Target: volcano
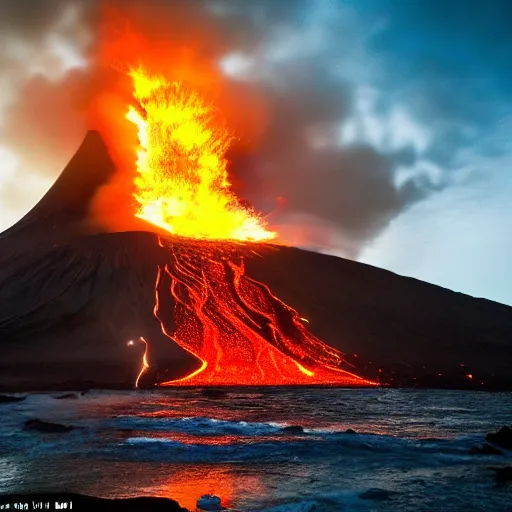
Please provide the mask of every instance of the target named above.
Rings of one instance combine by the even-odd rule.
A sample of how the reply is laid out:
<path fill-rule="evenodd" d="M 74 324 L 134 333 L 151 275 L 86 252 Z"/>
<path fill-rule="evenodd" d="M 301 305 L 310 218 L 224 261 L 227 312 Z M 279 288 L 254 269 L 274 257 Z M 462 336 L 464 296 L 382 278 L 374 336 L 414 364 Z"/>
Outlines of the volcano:
<path fill-rule="evenodd" d="M 90 203 L 99 189 L 109 182 L 116 168 L 99 133 L 91 131 L 54 185 L 26 216 L 0 236 L 0 347 L 1 359 L 0 386 L 4 389 L 57 389 L 91 387 L 133 388 L 135 381 L 141 385 L 304 384 L 373 385 L 377 381 L 387 384 L 461 386 L 509 385 L 512 360 L 512 308 L 486 300 L 478 299 L 352 261 L 269 243 L 199 241 L 160 232 L 152 225 L 141 220 L 140 231 L 102 232 L 90 222 Z M 202 283 L 203 276 L 218 276 L 214 283 Z"/>

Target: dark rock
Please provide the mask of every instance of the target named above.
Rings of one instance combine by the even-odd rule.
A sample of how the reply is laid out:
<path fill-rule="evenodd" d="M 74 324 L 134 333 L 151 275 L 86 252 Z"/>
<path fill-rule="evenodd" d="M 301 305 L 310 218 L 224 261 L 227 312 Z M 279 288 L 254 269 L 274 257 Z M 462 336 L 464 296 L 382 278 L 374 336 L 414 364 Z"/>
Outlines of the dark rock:
<path fill-rule="evenodd" d="M 216 399 L 225 397 L 228 394 L 227 391 L 221 389 L 209 388 L 203 388 L 201 392 L 204 397 Z"/>
<path fill-rule="evenodd" d="M 18 402 L 22 401 L 26 399 L 26 395 L 24 396 L 18 396 L 4 395 L 0 395 L 0 403 L 9 403 Z"/>
<path fill-rule="evenodd" d="M 286 426 L 281 429 L 283 431 L 281 432 L 292 433 L 304 433 L 304 429 L 302 426 L 296 425 L 292 425 L 290 426 Z"/>
<path fill-rule="evenodd" d="M 510 466 L 506 466 L 508 467 L 490 468 L 495 471 L 495 474 L 496 480 L 502 483 L 512 482 L 512 467 Z"/>
<path fill-rule="evenodd" d="M 199 510 L 210 511 L 220 511 L 224 509 L 221 504 L 221 500 L 218 496 L 212 495 L 203 495 L 198 499 L 197 503 L 197 507 Z"/>
<path fill-rule="evenodd" d="M 90 390 L 85 390 L 80 393 L 81 396 L 85 396 L 89 391 Z"/>
<path fill-rule="evenodd" d="M 63 433 L 71 431 L 73 427 L 55 423 L 43 421 L 38 419 L 30 419 L 25 422 L 25 428 L 45 433 Z"/>
<path fill-rule="evenodd" d="M 384 489 L 376 488 L 372 488 L 364 492 L 359 495 L 360 498 L 365 500 L 384 501 L 392 500 L 391 499 L 392 492 L 388 491 Z"/>
<path fill-rule="evenodd" d="M 353 429 L 350 428 L 346 430 L 345 433 L 348 434 L 357 434 L 357 432 Z"/>
<path fill-rule="evenodd" d="M 496 433 L 489 433 L 486 437 L 486 441 L 497 445 L 503 448 L 507 449 L 512 450 L 512 430 L 509 426 L 504 426 Z"/>
<path fill-rule="evenodd" d="M 77 395 L 74 393 L 68 393 L 64 394 L 52 397 L 55 399 L 78 399 L 78 395 Z"/>
<path fill-rule="evenodd" d="M 470 449 L 469 453 L 475 455 L 503 455 L 503 452 L 497 448 L 487 443 L 484 443 L 482 447 L 476 446 Z"/>
<path fill-rule="evenodd" d="M 8 504 L 10 509 L 14 509 L 15 504 L 22 504 L 26 503 L 31 504 L 48 503 L 50 507 L 43 510 L 52 511 L 64 509 L 63 505 L 66 504 L 69 511 L 71 503 L 72 511 L 117 512 L 132 511 L 136 512 L 147 510 L 154 512 L 190 512 L 181 506 L 176 501 L 166 498 L 143 497 L 126 499 L 106 499 L 70 493 L 37 493 L 39 494 L 9 495 L 0 496 L 0 506 L 5 508 Z"/>

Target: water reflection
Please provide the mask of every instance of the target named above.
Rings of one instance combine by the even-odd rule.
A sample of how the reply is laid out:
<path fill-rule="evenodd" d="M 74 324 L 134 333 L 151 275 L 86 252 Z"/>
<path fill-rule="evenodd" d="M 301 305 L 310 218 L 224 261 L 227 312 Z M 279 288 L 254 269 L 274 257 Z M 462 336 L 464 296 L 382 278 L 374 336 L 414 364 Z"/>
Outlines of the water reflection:
<path fill-rule="evenodd" d="M 171 498 L 177 500 L 181 506 L 191 510 L 195 509 L 197 500 L 201 495 L 210 494 L 219 496 L 224 507 L 233 507 L 237 497 L 246 494 L 253 496 L 265 496 L 266 489 L 263 480 L 260 476 L 239 473 L 235 474 L 230 466 L 218 464 L 212 465 L 202 465 L 191 467 L 175 467 L 163 486 L 154 488 L 153 492 L 158 495 Z"/>

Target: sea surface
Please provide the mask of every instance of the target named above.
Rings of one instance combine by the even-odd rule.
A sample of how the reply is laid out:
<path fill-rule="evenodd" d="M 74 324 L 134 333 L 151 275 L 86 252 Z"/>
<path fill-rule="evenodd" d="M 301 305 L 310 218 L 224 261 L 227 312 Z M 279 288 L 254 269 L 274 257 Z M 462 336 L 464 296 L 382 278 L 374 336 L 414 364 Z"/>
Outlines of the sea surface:
<path fill-rule="evenodd" d="M 163 496 L 175 499 L 192 511 L 202 494 L 218 494 L 226 508 L 243 511 L 303 512 L 316 505 L 316 512 L 382 511 L 403 512 L 471 511 L 501 512 L 512 511 L 512 484 L 498 484 L 492 468 L 512 464 L 512 452 L 499 456 L 470 455 L 469 449 L 483 443 L 486 434 L 512 422 L 512 394 L 456 391 L 372 389 L 251 388 L 237 389 L 220 398 L 206 398 L 200 389 L 180 389 L 157 391 L 91 391 L 75 399 L 54 399 L 58 394 L 30 394 L 24 402 L 0 404 L 0 493 L 67 491 L 105 497 Z M 76 427 L 68 433 L 44 434 L 24 429 L 24 422 L 31 417 Z M 284 431 L 285 426 L 302 426 L 305 432 Z M 345 433 L 350 428 L 358 433 Z"/>

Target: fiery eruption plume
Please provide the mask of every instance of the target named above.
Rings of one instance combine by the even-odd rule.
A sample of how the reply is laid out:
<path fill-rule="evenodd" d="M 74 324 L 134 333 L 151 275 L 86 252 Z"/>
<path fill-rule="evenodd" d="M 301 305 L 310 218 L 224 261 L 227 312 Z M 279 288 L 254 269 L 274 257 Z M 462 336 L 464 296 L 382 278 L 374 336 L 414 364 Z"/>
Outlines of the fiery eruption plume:
<path fill-rule="evenodd" d="M 134 86 L 134 94 L 137 104 L 129 107 L 127 118 L 137 125 L 140 145 L 137 163 L 138 175 L 135 181 L 135 198 L 139 206 L 137 216 L 165 229 L 171 233 L 188 237 L 206 239 L 228 239 L 260 241 L 275 238 L 276 234 L 266 229 L 263 220 L 254 212 L 241 206 L 236 196 L 231 192 L 226 168 L 227 162 L 224 155 L 231 141 L 231 135 L 218 119 L 213 108 L 200 98 L 198 94 L 178 82 L 167 82 L 164 78 L 148 76 L 142 69 L 130 71 Z"/>
<path fill-rule="evenodd" d="M 225 154 L 232 138 L 213 108 L 185 84 L 167 81 L 164 77 L 147 75 L 141 68 L 130 72 L 134 89 L 134 103 L 128 107 L 127 119 L 137 126 L 139 141 L 134 197 L 138 205 L 137 216 L 180 237 L 179 242 L 166 245 L 160 238 L 160 245 L 169 251 L 170 263 L 159 268 L 156 281 L 154 314 L 161 324 L 162 332 L 198 359 L 198 369 L 182 379 L 161 383 L 161 385 L 254 385 L 315 384 L 367 385 L 374 384 L 339 368 L 344 358 L 341 353 L 309 333 L 298 313 L 275 297 L 268 287 L 245 274 L 244 260 L 257 242 L 273 240 L 276 236 L 257 213 L 242 205 L 230 189 Z M 164 307 L 162 297 L 172 297 L 174 308 L 169 311 Z M 136 384 L 148 366 L 146 345 L 143 367 Z M 172 316 L 177 327 L 172 333 L 167 326 Z"/>

